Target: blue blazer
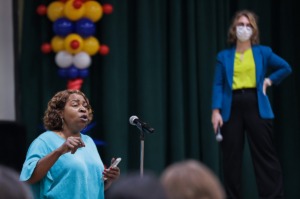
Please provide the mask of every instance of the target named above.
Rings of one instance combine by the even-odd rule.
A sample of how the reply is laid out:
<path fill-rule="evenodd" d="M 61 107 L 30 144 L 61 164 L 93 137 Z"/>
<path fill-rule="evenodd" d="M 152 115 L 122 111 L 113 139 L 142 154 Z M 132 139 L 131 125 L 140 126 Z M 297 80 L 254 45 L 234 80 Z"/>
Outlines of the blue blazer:
<path fill-rule="evenodd" d="M 267 71 L 271 68 L 273 72 L 268 76 L 274 85 L 278 84 L 293 71 L 290 66 L 284 59 L 273 53 L 270 47 L 259 45 L 253 45 L 252 49 L 256 70 L 256 81 L 257 87 L 258 105 L 260 116 L 265 119 L 270 119 L 275 118 L 269 101 L 268 96 L 263 94 L 263 83 L 266 76 Z M 213 83 L 212 100 L 212 109 L 220 109 L 224 123 L 229 120 L 231 108 L 232 96 L 232 89 L 234 66 L 234 59 L 236 48 L 237 47 L 233 47 L 222 51 L 218 53 L 214 79 Z"/>

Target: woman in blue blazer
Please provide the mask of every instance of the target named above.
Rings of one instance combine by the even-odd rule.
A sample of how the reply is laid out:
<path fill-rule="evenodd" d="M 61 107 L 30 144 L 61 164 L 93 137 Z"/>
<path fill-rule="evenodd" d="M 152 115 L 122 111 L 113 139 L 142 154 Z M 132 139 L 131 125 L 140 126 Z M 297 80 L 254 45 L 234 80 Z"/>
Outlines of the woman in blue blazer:
<path fill-rule="evenodd" d="M 257 16 L 252 12 L 244 10 L 236 13 L 229 29 L 228 40 L 233 47 L 222 51 L 218 53 L 212 94 L 212 122 L 215 133 L 220 126 L 223 137 L 223 141 L 221 142 L 224 178 L 224 183 L 228 198 L 242 198 L 241 193 L 241 177 L 242 159 L 245 137 L 248 139 L 255 172 L 257 185 L 260 198 L 283 198 L 283 190 L 281 166 L 278 160 L 273 142 L 273 131 L 272 120 L 274 116 L 266 91 L 269 86 L 278 84 L 291 73 L 291 68 L 287 62 L 273 52 L 270 47 L 259 45 L 259 32 L 257 24 Z M 266 73 L 271 71 L 270 76 Z"/>

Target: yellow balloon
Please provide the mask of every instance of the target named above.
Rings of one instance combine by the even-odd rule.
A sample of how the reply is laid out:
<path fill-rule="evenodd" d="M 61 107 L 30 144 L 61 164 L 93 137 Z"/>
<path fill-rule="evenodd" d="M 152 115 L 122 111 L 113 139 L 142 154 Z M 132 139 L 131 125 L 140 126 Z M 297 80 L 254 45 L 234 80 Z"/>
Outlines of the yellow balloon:
<path fill-rule="evenodd" d="M 75 54 L 81 51 L 82 51 L 83 45 L 83 40 L 81 36 L 77 34 L 70 34 L 65 38 L 64 42 L 64 46 L 65 50 L 72 54 Z"/>
<path fill-rule="evenodd" d="M 83 3 L 79 8 L 75 8 L 74 5 L 74 1 L 76 0 L 70 0 L 65 3 L 64 12 L 64 14 L 69 20 L 74 21 L 78 20 L 79 19 L 83 16 L 85 12 L 85 7 Z"/>
<path fill-rule="evenodd" d="M 62 17 L 63 17 L 64 3 L 59 1 L 55 1 L 50 4 L 49 5 L 47 9 L 47 14 L 48 18 L 52 21 L 54 21 L 59 18 Z"/>
<path fill-rule="evenodd" d="M 84 40 L 83 48 L 82 50 L 89 54 L 91 56 L 96 54 L 99 50 L 100 45 L 98 39 L 92 36 L 90 37 L 89 37 L 85 39 Z"/>
<path fill-rule="evenodd" d="M 103 9 L 100 3 L 96 1 L 88 1 L 84 3 L 85 10 L 84 17 L 86 17 L 93 21 L 94 22 L 95 22 L 101 19 L 103 15 Z"/>
<path fill-rule="evenodd" d="M 51 45 L 52 49 L 54 52 L 58 52 L 64 50 L 64 39 L 62 37 L 58 36 L 54 36 L 51 41 Z"/>

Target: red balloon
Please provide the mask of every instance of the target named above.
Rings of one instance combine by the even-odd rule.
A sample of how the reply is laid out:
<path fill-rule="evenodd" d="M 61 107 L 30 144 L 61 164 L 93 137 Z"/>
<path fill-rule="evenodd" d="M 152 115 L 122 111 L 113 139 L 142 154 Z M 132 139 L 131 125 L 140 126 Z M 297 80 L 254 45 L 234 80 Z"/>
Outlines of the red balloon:
<path fill-rule="evenodd" d="M 70 44 L 71 48 L 73 49 L 77 49 L 80 45 L 79 41 L 76 40 L 72 40 Z"/>
<path fill-rule="evenodd" d="M 110 50 L 108 46 L 103 44 L 100 46 L 99 53 L 102 55 L 107 55 L 108 54 Z"/>
<path fill-rule="evenodd" d="M 81 7 L 83 3 L 81 0 L 75 0 L 73 3 L 74 8 L 78 9 L 81 8 Z"/>
<path fill-rule="evenodd" d="M 51 52 L 52 50 L 51 45 L 48 43 L 43 43 L 41 47 L 41 51 L 45 54 L 47 54 Z"/>
<path fill-rule="evenodd" d="M 71 79 L 68 81 L 67 88 L 73 90 L 80 90 L 83 82 L 83 79 L 81 78 L 77 78 L 75 79 Z"/>
<path fill-rule="evenodd" d="M 47 7 L 44 5 L 39 5 L 37 8 L 36 12 L 40 15 L 43 16 L 41 15 L 46 15 L 47 11 Z"/>
<path fill-rule="evenodd" d="M 103 12 L 106 14 L 111 14 L 113 11 L 113 6 L 111 4 L 105 3 L 107 4 L 103 4 L 102 8 L 103 6 Z"/>

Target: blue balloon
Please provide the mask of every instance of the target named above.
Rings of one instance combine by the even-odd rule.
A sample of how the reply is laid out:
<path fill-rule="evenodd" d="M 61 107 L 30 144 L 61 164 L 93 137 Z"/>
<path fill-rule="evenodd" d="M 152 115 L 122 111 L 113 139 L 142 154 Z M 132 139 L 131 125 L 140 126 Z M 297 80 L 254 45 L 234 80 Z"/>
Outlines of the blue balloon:
<path fill-rule="evenodd" d="M 59 68 L 58 71 L 58 75 L 63 78 L 66 78 L 68 75 L 68 69 L 66 68 Z"/>
<path fill-rule="evenodd" d="M 90 36 L 94 35 L 95 31 L 95 25 L 92 20 L 91 20 L 87 18 L 82 18 L 76 22 L 75 27 L 75 32 L 81 36 L 85 38 Z"/>
<path fill-rule="evenodd" d="M 63 18 L 60 18 L 55 21 L 54 20 L 53 26 L 53 30 L 55 34 L 61 36 L 61 37 L 65 37 L 66 36 L 74 31 L 74 26 L 73 22 L 66 18 L 62 17 Z"/>
<path fill-rule="evenodd" d="M 80 69 L 79 72 L 78 76 L 82 78 L 84 78 L 88 76 L 89 74 L 89 69 Z"/>
<path fill-rule="evenodd" d="M 68 68 L 68 77 L 72 79 L 75 78 L 77 78 L 79 74 L 79 69 L 75 68 L 77 67 L 71 66 L 72 67 Z"/>

